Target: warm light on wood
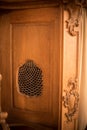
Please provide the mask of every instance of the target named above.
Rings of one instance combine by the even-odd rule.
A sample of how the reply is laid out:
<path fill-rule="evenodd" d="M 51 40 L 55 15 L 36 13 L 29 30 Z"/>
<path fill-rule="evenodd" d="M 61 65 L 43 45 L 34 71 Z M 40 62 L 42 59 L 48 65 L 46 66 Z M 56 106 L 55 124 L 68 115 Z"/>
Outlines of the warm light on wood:
<path fill-rule="evenodd" d="M 0 73 L 0 83 L 2 79 L 2 75 Z"/>

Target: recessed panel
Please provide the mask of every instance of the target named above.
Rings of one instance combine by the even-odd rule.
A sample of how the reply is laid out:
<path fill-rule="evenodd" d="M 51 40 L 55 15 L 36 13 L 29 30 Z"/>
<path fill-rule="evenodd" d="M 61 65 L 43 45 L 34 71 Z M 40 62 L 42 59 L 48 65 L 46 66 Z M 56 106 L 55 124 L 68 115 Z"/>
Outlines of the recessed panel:
<path fill-rule="evenodd" d="M 43 112 L 49 112 L 50 114 L 52 107 L 52 97 L 51 90 L 53 86 L 51 84 L 51 80 L 50 78 L 52 74 L 51 75 L 51 70 L 52 66 L 50 66 L 51 61 L 52 63 L 51 57 L 52 59 L 51 50 L 51 44 L 50 39 L 52 39 L 51 30 L 52 29 L 50 29 L 52 25 L 49 23 L 41 23 L 43 24 L 36 23 L 32 24 L 28 23 L 30 24 L 13 24 L 12 27 L 12 38 L 13 54 L 13 77 L 15 82 L 14 83 L 14 104 L 13 104 L 16 108 L 30 110 L 28 111 L 33 111 L 38 112 L 36 111 Z M 39 95 L 40 95 L 41 92 L 41 96 L 34 96 L 30 96 L 35 93 L 31 93 L 30 95 L 22 94 L 24 93 L 19 91 L 21 84 L 22 83 L 26 81 L 27 82 L 27 76 L 29 76 L 31 72 L 30 73 L 27 71 L 31 71 L 30 69 L 25 71 L 29 73 L 29 74 L 24 76 L 19 72 L 22 67 L 27 65 L 23 64 L 27 62 L 25 61 L 29 61 L 29 59 L 30 59 L 36 63 L 38 67 L 38 72 L 40 68 L 40 73 L 44 73 L 43 74 L 43 91 L 41 90 L 39 91 Z M 33 79 L 31 74 L 32 82 L 31 87 L 36 87 L 34 84 L 42 81 L 42 74 L 41 75 L 41 81 L 35 81 L 35 77 L 36 79 L 40 78 L 40 76 L 38 77 L 34 71 L 33 74 Z M 22 75 L 23 79 L 20 80 L 20 74 Z M 29 85 L 30 84 L 26 83 L 28 86 L 26 87 L 29 87 Z M 24 79 L 25 77 L 25 81 L 23 81 Z M 39 87 L 42 85 L 42 82 L 41 84 Z M 24 71 L 26 70 L 21 70 Z M 26 67 L 25 69 L 27 69 Z M 28 90 L 24 90 L 26 91 Z M 26 93 L 28 92 L 24 92 Z M 28 67 L 29 69 L 29 66 Z"/>

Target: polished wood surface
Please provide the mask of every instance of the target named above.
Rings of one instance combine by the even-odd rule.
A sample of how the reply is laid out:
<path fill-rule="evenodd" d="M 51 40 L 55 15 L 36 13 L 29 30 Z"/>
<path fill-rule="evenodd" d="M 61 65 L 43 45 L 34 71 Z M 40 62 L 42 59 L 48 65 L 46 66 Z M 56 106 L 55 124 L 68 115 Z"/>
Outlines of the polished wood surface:
<path fill-rule="evenodd" d="M 62 5 L 66 7 L 67 5 L 71 5 L 71 9 L 73 6 L 80 7 L 82 7 L 87 8 L 87 0 L 81 0 L 83 1 L 79 0 L 72 0 L 74 1 L 68 0 L 0 0 L 0 9 L 3 10 L 4 9 L 5 10 L 10 9 L 8 10 L 20 9 L 24 9 L 35 8 L 37 4 L 37 7 L 49 7 L 53 6 L 58 7 L 56 6 Z"/>
<path fill-rule="evenodd" d="M 60 123 L 60 115 L 61 99 L 60 101 L 61 95 L 61 86 L 60 88 L 61 80 L 61 72 L 60 74 L 61 68 L 61 59 L 62 43 L 61 38 L 62 40 L 62 20 L 61 22 L 62 17 L 61 8 L 59 7 L 54 7 L 52 8 L 47 8 L 31 9 L 27 10 L 15 11 L 8 13 L 2 15 L 0 19 L 0 39 L 1 43 L 0 48 L 0 57 L 1 61 L 0 72 L 1 72 L 3 76 L 3 80 L 2 85 L 3 86 L 2 93 L 2 104 L 3 110 L 6 110 L 9 114 L 8 120 L 11 122 L 25 122 L 29 123 L 30 122 L 43 124 L 49 126 L 55 127 L 59 127 Z M 20 93 L 18 89 L 18 70 L 20 66 L 24 64 L 27 59 L 31 59 L 42 69 L 43 75 L 43 91 L 41 96 L 35 97 L 28 97 Z"/>
<path fill-rule="evenodd" d="M 26 9 L 40 7 L 38 8 L 45 7 L 50 7 L 55 6 L 56 7 L 63 1 L 57 0 L 1 0 L 0 3 L 0 8 L 1 10 L 5 10 L 9 9 L 7 10 L 21 9 Z"/>

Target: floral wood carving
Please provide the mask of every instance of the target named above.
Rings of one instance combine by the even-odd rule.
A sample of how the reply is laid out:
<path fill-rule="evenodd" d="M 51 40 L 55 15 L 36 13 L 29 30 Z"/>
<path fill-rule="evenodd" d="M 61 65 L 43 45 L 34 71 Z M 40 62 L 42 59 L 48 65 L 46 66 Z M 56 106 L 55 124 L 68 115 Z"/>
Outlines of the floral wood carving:
<path fill-rule="evenodd" d="M 65 114 L 66 117 L 68 122 L 72 121 L 72 117 L 74 116 L 77 111 L 79 102 L 79 98 L 78 85 L 78 80 L 76 79 L 72 80 L 74 79 L 70 79 L 68 82 L 67 88 L 68 89 L 64 90 L 64 94 L 65 94 L 63 97 L 63 99 L 64 107 L 67 108 L 67 112 Z"/>
<path fill-rule="evenodd" d="M 67 5 L 65 9 L 68 10 L 69 14 L 69 18 L 70 19 L 66 20 L 67 26 L 69 32 L 72 36 L 76 36 L 76 35 L 78 31 L 75 30 L 75 28 L 79 26 L 81 16 L 82 12 L 82 8 L 81 5 L 77 5 L 70 3 L 72 4 L 67 4 Z"/>

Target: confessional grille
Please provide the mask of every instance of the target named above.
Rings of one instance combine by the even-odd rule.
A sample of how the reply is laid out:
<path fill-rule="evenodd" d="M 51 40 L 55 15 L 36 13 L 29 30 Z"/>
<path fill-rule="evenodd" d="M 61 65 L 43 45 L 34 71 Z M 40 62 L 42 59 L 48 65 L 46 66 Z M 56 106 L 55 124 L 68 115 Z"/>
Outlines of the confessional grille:
<path fill-rule="evenodd" d="M 21 66 L 19 68 L 18 75 L 18 79 L 19 91 L 23 94 L 27 95 L 28 96 L 40 96 L 42 92 L 42 86 L 43 88 L 42 79 L 42 70 L 31 60 L 28 61 Z"/>

